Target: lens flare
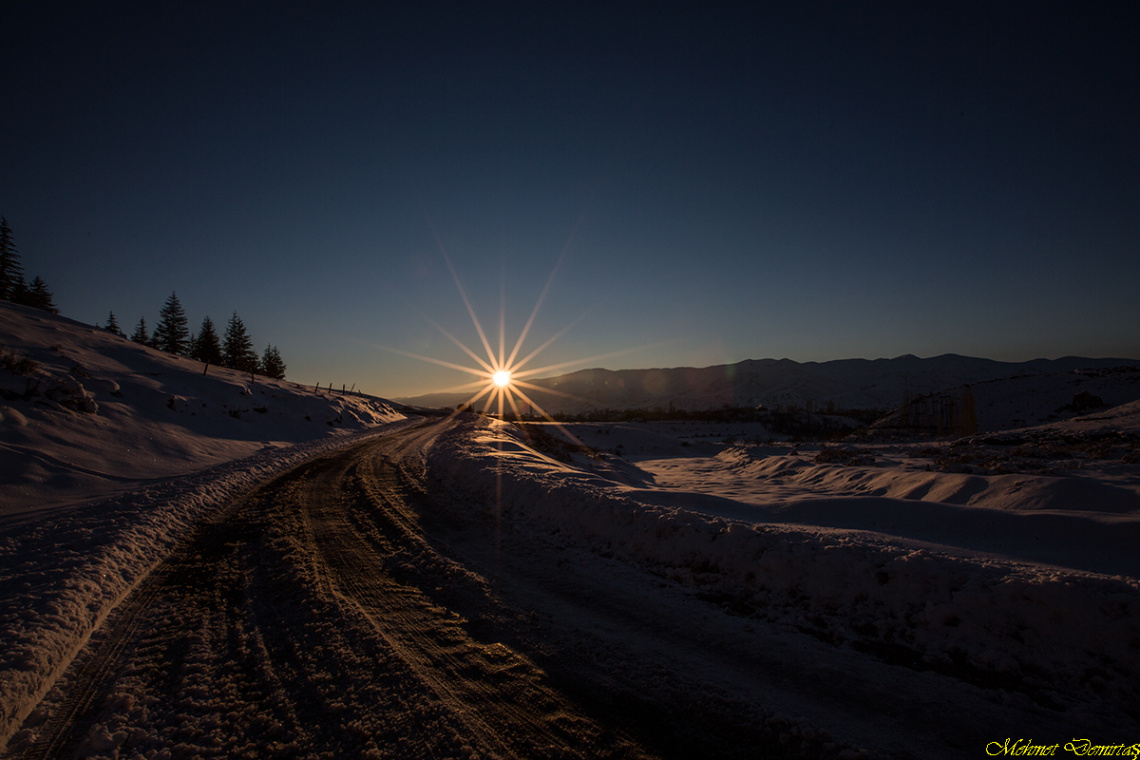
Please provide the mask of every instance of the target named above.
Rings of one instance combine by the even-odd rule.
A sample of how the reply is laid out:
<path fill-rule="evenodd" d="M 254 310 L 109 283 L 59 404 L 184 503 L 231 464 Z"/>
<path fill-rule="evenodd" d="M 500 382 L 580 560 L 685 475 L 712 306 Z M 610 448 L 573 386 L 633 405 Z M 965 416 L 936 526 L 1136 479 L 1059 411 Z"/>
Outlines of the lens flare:
<path fill-rule="evenodd" d="M 529 364 L 582 319 L 585 313 L 521 358 L 520 354 L 566 256 L 577 230 L 577 224 L 569 237 L 517 338 L 509 350 L 506 334 L 506 288 L 504 283 L 499 318 L 497 352 L 492 346 L 492 341 L 479 318 L 440 235 L 425 207 L 425 218 L 477 335 L 479 343 L 474 347 L 468 345 L 423 312 L 421 316 L 467 356 L 475 365 L 468 365 L 385 346 L 377 346 L 382 349 L 472 375 L 477 379 L 453 388 L 453 391 L 472 391 L 472 396 L 456 407 L 456 412 L 476 410 L 495 415 L 502 420 L 544 420 L 557 424 L 552 416 L 534 397 L 546 398 L 557 397 L 588 405 L 586 400 L 549 386 L 528 381 L 550 373 L 628 353 L 634 348 L 599 354 L 591 357 L 534 367 Z M 563 428 L 564 435 L 579 443 L 569 431 Z M 415 311 L 420 311 L 413 304 L 408 305 Z M 483 348 L 482 356 L 478 351 L 478 346 Z"/>

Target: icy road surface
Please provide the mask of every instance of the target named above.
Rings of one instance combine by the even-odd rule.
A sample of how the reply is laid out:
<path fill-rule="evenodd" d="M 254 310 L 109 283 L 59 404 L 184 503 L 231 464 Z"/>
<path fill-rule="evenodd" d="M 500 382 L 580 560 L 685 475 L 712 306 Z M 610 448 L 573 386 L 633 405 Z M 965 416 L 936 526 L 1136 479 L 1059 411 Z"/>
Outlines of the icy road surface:
<path fill-rule="evenodd" d="M 436 757 L 766 757 L 979 757 L 986 743 L 1012 736 L 1042 740 L 1076 729 L 1111 740 L 1135 740 L 1113 716 L 1069 726 L 1065 704 L 1054 704 L 1016 678 L 963 666 L 958 672 L 905 661 L 897 646 L 849 646 L 819 634 L 820 629 L 734 607 L 732 597 L 677 582 L 607 547 L 623 533 L 615 527 L 601 540 L 519 512 L 520 499 L 571 510 L 594 499 L 605 484 L 568 471 L 556 473 L 564 490 L 529 492 L 512 480 L 511 457 L 535 454 L 500 436 L 490 460 L 466 461 L 459 452 L 474 449 L 487 422 L 444 420 L 404 429 L 318 456 L 223 506 L 201 530 L 140 580 L 7 744 L 6 757 Z M 634 509 L 621 521 L 657 519 Z"/>

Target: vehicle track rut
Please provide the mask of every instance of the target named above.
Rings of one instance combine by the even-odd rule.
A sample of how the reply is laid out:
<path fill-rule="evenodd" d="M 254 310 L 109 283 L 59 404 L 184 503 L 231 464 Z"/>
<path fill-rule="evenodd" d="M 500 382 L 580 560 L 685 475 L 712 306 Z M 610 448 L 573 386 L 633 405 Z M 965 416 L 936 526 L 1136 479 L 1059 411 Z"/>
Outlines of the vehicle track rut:
<path fill-rule="evenodd" d="M 398 656 L 424 687 L 439 697 L 478 745 L 500 756 L 531 756 L 534 751 L 593 755 L 606 749 L 596 745 L 603 733 L 544 682 L 544 673 L 531 661 L 498 642 L 478 642 L 463 628 L 464 617 L 435 603 L 416 586 L 397 579 L 387 565 L 393 556 L 409 560 L 422 580 L 425 565 L 447 566 L 447 560 L 437 555 L 424 538 L 415 513 L 407 504 L 407 468 L 417 452 L 438 433 L 438 427 L 409 434 L 408 439 L 385 439 L 368 446 L 368 456 L 339 460 L 308 472 L 302 498 L 306 523 L 335 592 L 358 606 L 390 650 Z"/>

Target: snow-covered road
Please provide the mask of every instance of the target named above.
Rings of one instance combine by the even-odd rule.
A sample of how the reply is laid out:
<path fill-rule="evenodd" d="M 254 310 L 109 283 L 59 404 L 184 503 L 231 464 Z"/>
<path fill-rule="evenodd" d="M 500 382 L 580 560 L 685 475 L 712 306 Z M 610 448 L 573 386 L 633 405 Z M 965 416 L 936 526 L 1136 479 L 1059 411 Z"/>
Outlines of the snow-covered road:
<path fill-rule="evenodd" d="M 619 461 L 559 462 L 532 446 L 515 428 L 467 415 L 415 425 L 410 421 L 264 463 L 261 476 L 201 475 L 196 491 L 185 482 L 112 518 L 65 514 L 59 524 L 75 534 L 74 552 L 56 541 L 54 555 L 5 569 L 27 592 L 4 612 L 4 712 L 15 724 L 4 757 L 48 758 L 77 750 L 83 757 L 981 757 L 988 742 L 1023 737 L 1041 743 L 1086 736 L 1111 742 L 1139 740 L 1136 717 L 1136 584 L 1128 579 L 939 555 L 860 534 L 794 525 L 762 525 L 683 507 L 688 496 L 621 484 L 639 477 Z M 41 513 L 33 524 L 5 524 L 5 541 L 35 542 L 52 517 Z M 85 647 L 84 621 L 97 623 L 115 608 Z M 67 670 L 42 699 L 54 673 Z"/>
<path fill-rule="evenodd" d="M 432 599 L 461 570 L 431 547 L 404 495 L 415 493 L 415 465 L 442 426 L 406 430 L 316 458 L 223 507 L 195 536 L 152 570 L 122 602 L 8 748 L 9 756 L 53 758 L 76 751 L 87 757 L 212 756 L 231 757 L 419 757 L 644 756 L 635 744 L 594 721 L 547 683 L 544 673 L 525 655 L 469 631 L 470 622 L 459 612 Z"/>

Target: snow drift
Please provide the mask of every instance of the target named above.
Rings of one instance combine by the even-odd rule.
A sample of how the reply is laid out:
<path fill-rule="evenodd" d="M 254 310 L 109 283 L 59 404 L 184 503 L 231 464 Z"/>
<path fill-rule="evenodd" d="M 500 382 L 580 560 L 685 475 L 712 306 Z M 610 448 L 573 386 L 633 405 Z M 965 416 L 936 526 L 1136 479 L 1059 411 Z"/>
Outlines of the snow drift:
<path fill-rule="evenodd" d="M 569 465 L 531 447 L 508 425 L 474 422 L 437 448 L 431 471 L 453 490 L 478 494 L 478 501 L 495 505 L 497 520 L 593 547 L 594 551 L 622 558 L 737 613 L 781 624 L 840 646 L 871 653 L 906 667 L 941 672 L 984 686 L 1020 692 L 1066 709 L 1085 726 L 1114 721 L 1117 729 L 1134 724 L 1140 702 L 1140 581 L 1134 576 L 1093 572 L 1065 566 L 1065 553 L 1058 551 L 1055 564 L 1043 564 L 1021 556 L 1041 539 L 1034 531 L 1007 534 L 1003 553 L 979 551 L 972 546 L 979 525 L 948 514 L 948 503 L 895 497 L 818 496 L 762 507 L 745 500 L 687 490 L 634 487 L 615 483 L 586 458 Z M 1130 538 L 1101 549 L 1104 554 L 1131 555 L 1140 516 L 1112 517 L 1105 532 L 1124 530 Z M 910 538 L 884 518 L 884 503 L 903 505 L 930 536 Z M 963 493 L 950 473 L 928 483 L 927 495 Z M 853 474 L 848 467 L 835 465 L 814 467 L 816 479 Z M 1011 514 L 1008 503 L 976 508 L 996 518 Z M 763 462 L 742 464 L 740 451 L 730 454 L 732 468 L 764 467 Z M 1078 538 L 1070 544 L 1079 566 L 1082 553 Z M 1136 567 L 1118 555 L 1107 564 Z M 847 513 L 843 520 L 822 517 L 824 512 Z M 1069 527 L 1063 523 L 1051 529 L 1063 534 Z M 933 479 L 925 471 L 914 482 Z"/>

